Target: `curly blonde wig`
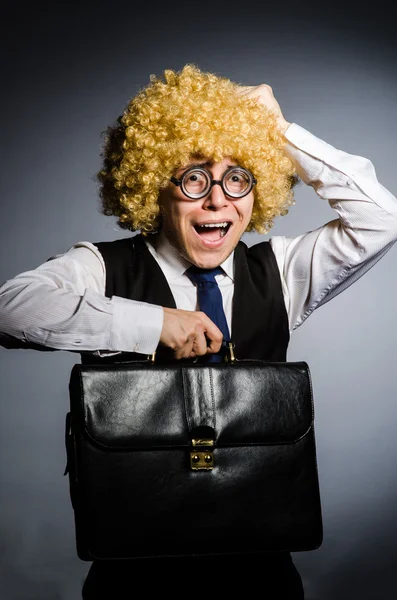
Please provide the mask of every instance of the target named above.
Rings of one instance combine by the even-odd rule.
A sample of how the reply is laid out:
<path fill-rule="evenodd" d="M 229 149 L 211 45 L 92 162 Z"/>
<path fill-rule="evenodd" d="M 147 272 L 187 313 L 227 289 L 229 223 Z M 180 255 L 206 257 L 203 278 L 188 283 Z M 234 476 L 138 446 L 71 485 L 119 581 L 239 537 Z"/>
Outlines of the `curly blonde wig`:
<path fill-rule="evenodd" d="M 254 205 L 251 220 L 246 231 L 267 232 L 273 225 L 273 218 L 288 213 L 288 207 L 294 203 L 292 189 L 297 180 L 293 164 L 283 150 L 285 141 L 278 127 L 275 115 L 255 100 L 249 99 L 238 92 L 239 85 L 225 78 L 200 70 L 197 66 L 188 64 L 179 72 L 165 70 L 163 79 L 151 75 L 150 83 L 131 100 L 116 126 L 108 128 L 102 153 L 103 167 L 98 176 L 103 215 L 117 216 L 120 227 L 134 231 L 139 229 L 144 234 L 157 231 L 162 227 L 158 199 L 160 189 L 168 185 L 170 178 L 179 167 L 188 163 L 192 156 L 200 155 L 217 162 L 228 156 L 252 172 L 258 181 L 254 191 Z"/>

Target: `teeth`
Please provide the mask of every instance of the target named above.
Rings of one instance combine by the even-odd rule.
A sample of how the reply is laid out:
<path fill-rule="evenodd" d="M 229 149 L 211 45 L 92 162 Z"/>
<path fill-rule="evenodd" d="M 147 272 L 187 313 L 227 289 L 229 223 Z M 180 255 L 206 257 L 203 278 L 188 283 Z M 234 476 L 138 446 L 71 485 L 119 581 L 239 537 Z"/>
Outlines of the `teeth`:
<path fill-rule="evenodd" d="M 214 228 L 224 227 L 223 228 L 227 227 L 228 223 L 226 222 L 222 223 L 211 223 L 198 225 L 201 227 Z"/>

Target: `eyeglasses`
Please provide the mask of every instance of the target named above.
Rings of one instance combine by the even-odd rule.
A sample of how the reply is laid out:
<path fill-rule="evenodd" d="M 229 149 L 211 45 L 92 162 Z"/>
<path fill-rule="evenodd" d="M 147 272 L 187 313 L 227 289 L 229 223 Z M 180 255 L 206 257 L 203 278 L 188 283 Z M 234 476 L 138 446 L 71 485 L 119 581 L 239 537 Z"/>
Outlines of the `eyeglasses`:
<path fill-rule="evenodd" d="M 220 180 L 213 179 L 211 173 L 202 167 L 193 166 L 186 170 L 180 179 L 171 176 L 170 181 L 180 188 L 185 196 L 192 200 L 200 199 L 208 195 L 214 185 L 220 185 L 225 195 L 232 198 L 241 198 L 245 196 L 250 192 L 257 181 L 253 175 L 245 168 L 236 166 L 230 167 L 224 172 Z"/>

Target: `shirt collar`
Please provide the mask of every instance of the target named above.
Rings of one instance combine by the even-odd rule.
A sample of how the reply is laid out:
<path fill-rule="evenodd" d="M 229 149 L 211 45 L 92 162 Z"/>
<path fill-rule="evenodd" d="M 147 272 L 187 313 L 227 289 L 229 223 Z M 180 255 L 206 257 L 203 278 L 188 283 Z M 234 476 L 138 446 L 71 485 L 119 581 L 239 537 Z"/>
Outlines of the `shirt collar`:
<path fill-rule="evenodd" d="M 149 250 L 157 260 L 168 281 L 172 281 L 184 275 L 186 269 L 190 267 L 192 263 L 180 255 L 170 243 L 164 234 L 162 232 L 149 238 L 144 238 Z M 234 252 L 220 265 L 232 282 L 234 279 Z"/>

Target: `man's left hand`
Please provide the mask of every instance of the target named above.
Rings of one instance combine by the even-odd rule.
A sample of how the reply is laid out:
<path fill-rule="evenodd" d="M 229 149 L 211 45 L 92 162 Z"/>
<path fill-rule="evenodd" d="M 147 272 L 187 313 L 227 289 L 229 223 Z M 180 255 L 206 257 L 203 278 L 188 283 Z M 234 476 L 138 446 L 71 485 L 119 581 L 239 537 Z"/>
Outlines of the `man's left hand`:
<path fill-rule="evenodd" d="M 271 86 L 267 84 L 262 84 L 255 86 L 239 86 L 239 92 L 244 96 L 251 99 L 256 99 L 261 104 L 276 115 L 281 132 L 284 134 L 290 124 L 283 116 L 280 106 L 273 93 Z"/>

